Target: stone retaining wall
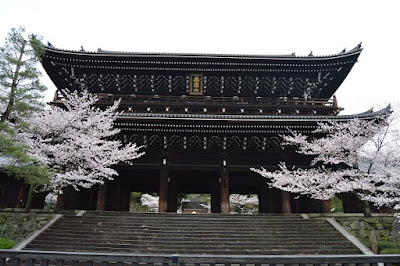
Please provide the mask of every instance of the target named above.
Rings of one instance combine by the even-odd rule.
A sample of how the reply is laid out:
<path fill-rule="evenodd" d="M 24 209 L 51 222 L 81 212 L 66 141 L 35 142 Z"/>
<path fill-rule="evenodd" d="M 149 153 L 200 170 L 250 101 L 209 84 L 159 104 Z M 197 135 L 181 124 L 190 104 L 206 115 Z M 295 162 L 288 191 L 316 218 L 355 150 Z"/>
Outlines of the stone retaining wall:
<path fill-rule="evenodd" d="M 396 219 L 390 216 L 383 216 L 379 217 L 373 217 L 369 218 L 361 217 L 335 217 L 336 220 L 350 233 L 361 240 L 365 242 L 369 242 L 371 231 L 375 234 L 377 240 L 382 240 L 396 242 L 399 246 L 400 242 L 399 234 L 394 231 L 394 223 Z"/>
<path fill-rule="evenodd" d="M 0 211 L 0 237 L 4 237 L 12 240 L 16 242 L 20 241 L 26 237 L 32 232 L 42 227 L 49 220 L 53 217 L 53 213 L 38 212 L 26 213 L 15 211 Z"/>

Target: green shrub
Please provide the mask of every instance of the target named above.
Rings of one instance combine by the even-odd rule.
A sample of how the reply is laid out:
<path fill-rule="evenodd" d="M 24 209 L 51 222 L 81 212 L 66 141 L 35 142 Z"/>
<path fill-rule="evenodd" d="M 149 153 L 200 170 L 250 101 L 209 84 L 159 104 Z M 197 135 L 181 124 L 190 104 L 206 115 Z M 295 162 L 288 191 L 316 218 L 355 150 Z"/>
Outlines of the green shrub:
<path fill-rule="evenodd" d="M 394 249 L 398 248 L 397 244 L 393 242 L 387 241 L 377 241 L 379 252 L 382 253 L 380 252 L 386 249 Z"/>
<path fill-rule="evenodd" d="M 388 249 L 384 249 L 379 253 L 382 254 L 400 254 L 400 248 L 386 248 Z"/>
<path fill-rule="evenodd" d="M 370 249 L 372 249 L 372 246 L 370 241 L 366 241 L 366 239 L 363 239 L 363 244 Z"/>
<path fill-rule="evenodd" d="M 0 249 L 10 249 L 16 244 L 15 241 L 13 241 L 9 239 L 0 237 Z"/>
<path fill-rule="evenodd" d="M 341 200 L 335 196 L 334 197 L 330 199 L 331 208 L 331 212 L 334 213 L 343 213 L 343 204 Z"/>
<path fill-rule="evenodd" d="M 0 225 L 7 223 L 8 217 L 7 219 L 7 215 L 4 214 L 0 216 Z"/>

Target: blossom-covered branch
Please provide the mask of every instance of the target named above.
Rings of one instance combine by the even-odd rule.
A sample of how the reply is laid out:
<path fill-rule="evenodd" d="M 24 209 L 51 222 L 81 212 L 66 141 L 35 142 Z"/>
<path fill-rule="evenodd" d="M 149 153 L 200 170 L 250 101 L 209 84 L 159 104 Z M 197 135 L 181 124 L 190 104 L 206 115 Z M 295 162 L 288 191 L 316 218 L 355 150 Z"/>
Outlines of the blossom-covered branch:
<path fill-rule="evenodd" d="M 272 172 L 265 169 L 250 169 L 266 178 L 270 186 L 289 192 L 307 195 L 315 199 L 328 200 L 337 193 L 356 192 L 362 199 L 370 201 L 379 206 L 389 206 L 399 210 L 400 175 L 399 135 L 393 130 L 388 117 L 384 116 L 373 120 L 352 119 L 346 122 L 339 122 L 319 123 L 318 128 L 314 133 L 319 134 L 319 138 L 312 138 L 293 131 L 291 135 L 283 136 L 285 144 L 296 146 L 298 153 L 314 157 L 309 166 L 295 166 L 288 168 L 284 162 L 280 163 L 279 170 Z"/>
<path fill-rule="evenodd" d="M 118 174 L 116 170 L 110 167 L 122 162 L 129 163 L 143 154 L 135 144 L 130 143 L 124 146 L 120 141 L 110 139 L 120 131 L 112 126 L 117 116 L 118 101 L 104 111 L 94 106 L 97 100 L 96 96 L 86 93 L 79 95 L 75 92 L 68 94 L 63 108 L 54 106 L 51 110 L 46 110 L 33 116 L 29 120 L 29 131 L 19 134 L 30 147 L 29 153 L 41 163 L 55 169 L 56 173 L 51 180 L 52 189 L 59 191 L 64 187 L 71 186 L 76 189 L 83 188 L 89 188 L 96 184 L 102 184 L 105 179 L 111 179 Z"/>

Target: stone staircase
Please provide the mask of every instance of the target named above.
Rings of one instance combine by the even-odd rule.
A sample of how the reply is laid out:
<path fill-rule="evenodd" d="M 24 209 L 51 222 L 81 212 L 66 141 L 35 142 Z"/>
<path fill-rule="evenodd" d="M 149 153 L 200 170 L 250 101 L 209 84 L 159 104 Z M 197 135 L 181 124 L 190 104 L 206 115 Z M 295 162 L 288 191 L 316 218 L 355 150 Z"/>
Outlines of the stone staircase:
<path fill-rule="evenodd" d="M 176 254 L 265 255 L 322 254 L 360 254 L 360 251 L 338 232 L 325 220 L 305 220 L 299 215 L 251 215 L 253 216 L 210 214 L 203 215 L 165 214 L 139 214 L 108 212 L 101 213 L 89 212 L 81 216 L 66 214 L 43 233 L 29 244 L 25 249 L 39 250 L 91 252 L 124 253 L 153 254 Z"/>

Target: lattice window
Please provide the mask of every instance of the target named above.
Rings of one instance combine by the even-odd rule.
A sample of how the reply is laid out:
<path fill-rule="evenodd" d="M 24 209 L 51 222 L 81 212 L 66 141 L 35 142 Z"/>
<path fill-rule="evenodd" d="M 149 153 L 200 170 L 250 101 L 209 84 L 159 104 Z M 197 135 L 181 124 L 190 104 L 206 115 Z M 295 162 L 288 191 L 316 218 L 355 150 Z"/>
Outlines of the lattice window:
<path fill-rule="evenodd" d="M 228 150 L 235 151 L 239 151 L 243 149 L 242 147 L 242 143 L 241 139 L 237 136 L 233 136 L 229 138 L 227 145 Z"/>
<path fill-rule="evenodd" d="M 240 96 L 242 96 L 251 97 L 255 95 L 256 85 L 256 78 L 247 76 L 242 79 L 242 82 Z"/>
<path fill-rule="evenodd" d="M 214 96 L 220 96 L 221 94 L 221 85 L 222 85 L 221 81 L 221 77 L 215 76 L 208 76 L 207 79 L 207 95 Z"/>
<path fill-rule="evenodd" d="M 305 83 L 304 79 L 300 78 L 295 78 L 293 81 L 293 97 L 304 97 L 305 95 Z"/>
<path fill-rule="evenodd" d="M 148 142 L 148 149 L 153 150 L 162 150 L 163 148 L 163 142 L 162 138 L 158 135 L 151 135 Z"/>
<path fill-rule="evenodd" d="M 272 93 L 271 94 L 272 86 L 272 81 L 270 78 L 266 77 L 261 77 L 259 78 L 258 91 L 258 95 L 264 97 L 271 97 Z"/>
<path fill-rule="evenodd" d="M 254 136 L 248 139 L 247 149 L 251 151 L 261 151 L 262 149 L 262 140 L 258 137 Z"/>
<path fill-rule="evenodd" d="M 170 137 L 168 143 L 168 149 L 173 150 L 179 150 L 183 149 L 183 141 L 181 137 L 177 135 L 174 135 Z"/>
<path fill-rule="evenodd" d="M 203 143 L 199 136 L 195 135 L 196 136 L 192 136 L 188 141 L 188 150 L 196 150 L 196 151 L 204 149 L 203 148 Z"/>
<path fill-rule="evenodd" d="M 289 84 L 289 80 L 283 77 L 281 77 L 276 80 L 276 90 L 275 95 L 280 96 L 288 96 Z"/>
<path fill-rule="evenodd" d="M 101 75 L 94 74 L 90 74 L 88 78 L 88 87 L 90 92 L 95 93 L 104 92 L 103 84 Z"/>
<path fill-rule="evenodd" d="M 134 80 L 132 76 L 130 75 L 123 75 L 120 80 L 121 84 L 121 92 L 125 94 L 129 94 L 134 93 Z"/>
<path fill-rule="evenodd" d="M 279 138 L 275 137 L 270 137 L 272 138 L 268 138 L 266 144 L 266 150 L 269 151 L 279 151 L 281 150 L 281 146 Z"/>
<path fill-rule="evenodd" d="M 186 78 L 187 77 L 179 75 L 181 76 L 173 76 L 172 79 L 171 90 L 172 88 L 172 95 L 182 95 L 187 94 L 186 85 Z"/>
<path fill-rule="evenodd" d="M 231 76 L 227 76 L 229 77 L 225 77 L 224 82 L 224 95 L 227 96 L 234 96 L 238 95 L 239 84 L 239 80 L 237 77 Z"/>
<path fill-rule="evenodd" d="M 119 93 L 120 91 L 119 85 L 117 81 L 117 77 L 112 74 L 109 74 L 105 76 L 104 81 L 104 86 L 105 92 L 112 93 Z"/>
<path fill-rule="evenodd" d="M 136 134 L 131 134 L 133 135 L 128 135 L 125 141 L 123 142 L 130 143 L 134 143 L 138 146 L 142 146 L 144 143 L 143 144 L 143 139 L 140 135 Z"/>
<path fill-rule="evenodd" d="M 221 151 L 223 149 L 222 140 L 220 137 L 216 136 L 212 136 L 208 141 L 208 149 L 212 151 Z"/>
<path fill-rule="evenodd" d="M 163 75 L 159 75 L 161 76 L 155 76 L 154 89 L 154 93 L 164 95 L 168 94 L 169 90 L 169 84 L 168 77 Z"/>
<path fill-rule="evenodd" d="M 137 90 L 139 94 L 148 95 L 152 93 L 151 90 L 152 86 L 151 85 L 151 76 L 147 75 L 139 75 L 138 78 Z"/>

